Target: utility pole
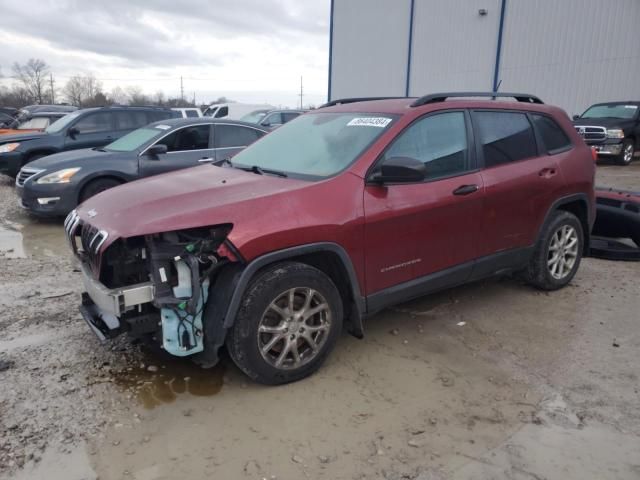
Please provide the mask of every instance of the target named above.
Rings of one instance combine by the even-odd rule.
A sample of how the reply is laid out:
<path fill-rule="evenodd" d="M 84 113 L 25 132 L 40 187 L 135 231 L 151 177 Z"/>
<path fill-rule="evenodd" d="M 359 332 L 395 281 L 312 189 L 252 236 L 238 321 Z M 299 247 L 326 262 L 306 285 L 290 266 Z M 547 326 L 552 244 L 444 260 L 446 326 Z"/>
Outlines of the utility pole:
<path fill-rule="evenodd" d="M 51 103 L 54 104 L 55 104 L 55 99 L 54 82 L 52 73 L 50 73 L 50 80 L 51 98 Z"/>
<path fill-rule="evenodd" d="M 181 94 L 180 96 L 182 105 L 184 102 L 184 91 L 183 82 L 183 78 L 181 75 L 180 80 L 180 87 Z"/>
<path fill-rule="evenodd" d="M 192 102 L 195 107 L 196 105 L 196 95 L 194 90 L 193 95 L 193 100 Z"/>
<path fill-rule="evenodd" d="M 303 107 L 303 78 L 301 75 L 300 80 L 300 95 L 299 93 L 300 99 L 300 109 L 304 108 Z"/>

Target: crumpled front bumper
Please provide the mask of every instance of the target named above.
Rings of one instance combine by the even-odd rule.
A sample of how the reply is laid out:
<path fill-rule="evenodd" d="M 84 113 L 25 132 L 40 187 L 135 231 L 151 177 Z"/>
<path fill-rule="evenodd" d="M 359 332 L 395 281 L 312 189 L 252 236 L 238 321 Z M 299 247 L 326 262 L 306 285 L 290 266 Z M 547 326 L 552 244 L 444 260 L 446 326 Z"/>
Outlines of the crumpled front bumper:
<path fill-rule="evenodd" d="M 154 287 L 151 282 L 147 282 L 120 288 L 110 289 L 101 283 L 93 277 L 90 267 L 84 263 L 81 264 L 83 282 L 86 292 L 82 294 L 82 303 L 79 309 L 84 320 L 101 341 L 117 336 L 125 331 L 119 317 L 126 312 L 146 303 L 152 302 L 154 298 Z"/>

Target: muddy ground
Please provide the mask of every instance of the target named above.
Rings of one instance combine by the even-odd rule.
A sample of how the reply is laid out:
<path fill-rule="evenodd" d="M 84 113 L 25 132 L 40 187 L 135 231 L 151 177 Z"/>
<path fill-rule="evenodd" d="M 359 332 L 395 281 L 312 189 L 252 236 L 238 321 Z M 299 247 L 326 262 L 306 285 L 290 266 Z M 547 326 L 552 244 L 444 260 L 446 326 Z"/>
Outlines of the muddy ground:
<path fill-rule="evenodd" d="M 296 384 L 274 388 L 252 384 L 227 360 L 210 372 L 154 356 L 124 342 L 101 346 L 77 314 L 80 277 L 64 242 L 60 222 L 35 221 L 18 208 L 10 179 L 0 176 L 0 479 L 134 479 L 145 480 L 187 478 L 251 479 L 640 479 L 640 263 L 620 263 L 586 259 L 572 285 L 559 292 L 542 294 L 508 277 L 461 287 L 386 310 L 368 321 L 364 341 L 344 335 L 320 373 Z M 598 184 L 640 189 L 640 161 L 630 167 L 600 166 Z"/>

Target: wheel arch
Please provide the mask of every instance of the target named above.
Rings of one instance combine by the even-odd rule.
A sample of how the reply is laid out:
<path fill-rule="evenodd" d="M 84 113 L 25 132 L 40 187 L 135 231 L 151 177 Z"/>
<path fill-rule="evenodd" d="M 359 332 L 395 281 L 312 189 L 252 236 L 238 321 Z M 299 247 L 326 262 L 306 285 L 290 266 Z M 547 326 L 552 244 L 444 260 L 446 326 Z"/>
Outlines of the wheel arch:
<path fill-rule="evenodd" d="M 97 172 L 93 173 L 82 180 L 78 187 L 76 194 L 76 204 L 79 205 L 81 201 L 82 194 L 86 187 L 93 181 L 106 179 L 115 180 L 122 184 L 128 181 L 125 177 L 117 173 L 111 172 Z"/>
<path fill-rule="evenodd" d="M 555 201 L 550 208 L 547 213 L 544 220 L 539 228 L 536 240 L 540 238 L 544 229 L 554 212 L 559 211 L 566 211 L 576 216 L 579 220 L 583 229 L 584 244 L 583 255 L 587 254 L 589 250 L 590 239 L 591 231 L 589 215 L 589 203 L 588 196 L 583 193 L 579 193 L 560 198 Z"/>
<path fill-rule="evenodd" d="M 248 263 L 239 276 L 225 314 L 223 327 L 227 329 L 233 325 L 243 296 L 250 281 L 259 271 L 272 264 L 284 261 L 296 261 L 310 265 L 324 272 L 336 285 L 342 297 L 345 310 L 345 317 L 350 333 L 359 338 L 363 335 L 362 317 L 365 311 L 365 300 L 361 293 L 355 270 L 350 258 L 342 246 L 328 241 L 310 244 L 293 247 L 264 254 Z"/>

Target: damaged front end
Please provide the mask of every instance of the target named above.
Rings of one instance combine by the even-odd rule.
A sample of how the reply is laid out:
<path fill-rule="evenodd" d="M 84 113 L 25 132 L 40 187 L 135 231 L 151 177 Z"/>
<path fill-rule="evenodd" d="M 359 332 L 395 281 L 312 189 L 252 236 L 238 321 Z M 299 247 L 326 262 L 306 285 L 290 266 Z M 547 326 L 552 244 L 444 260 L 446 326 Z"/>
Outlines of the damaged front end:
<path fill-rule="evenodd" d="M 205 350 L 205 327 L 203 319 L 211 284 L 225 265 L 239 261 L 239 255 L 226 239 L 232 225 L 221 225 L 180 230 L 128 238 L 119 238 L 107 243 L 108 233 L 82 221 L 73 211 L 65 222 L 65 230 L 72 249 L 80 261 L 85 289 L 80 310 L 84 319 L 102 341 L 125 333 L 133 337 L 152 341 L 174 356 L 188 356 L 201 353 Z"/>

